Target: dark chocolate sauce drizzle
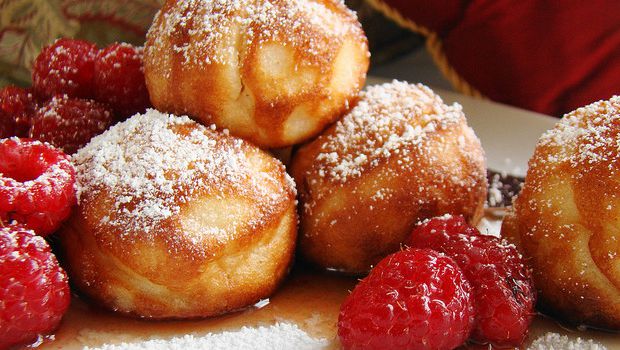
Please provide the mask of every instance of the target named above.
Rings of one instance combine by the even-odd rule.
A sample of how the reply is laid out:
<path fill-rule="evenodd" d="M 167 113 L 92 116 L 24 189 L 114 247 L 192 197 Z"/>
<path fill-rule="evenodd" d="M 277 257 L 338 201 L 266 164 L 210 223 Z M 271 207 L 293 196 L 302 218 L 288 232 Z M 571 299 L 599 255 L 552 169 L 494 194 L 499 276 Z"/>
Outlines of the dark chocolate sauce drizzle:
<path fill-rule="evenodd" d="M 488 207 L 506 207 L 511 206 L 514 198 L 520 191 L 523 185 L 525 179 L 522 177 L 509 174 L 491 169 L 487 169 L 487 177 L 489 189 L 487 196 L 487 201 Z M 502 195 L 499 199 L 498 193 Z"/>

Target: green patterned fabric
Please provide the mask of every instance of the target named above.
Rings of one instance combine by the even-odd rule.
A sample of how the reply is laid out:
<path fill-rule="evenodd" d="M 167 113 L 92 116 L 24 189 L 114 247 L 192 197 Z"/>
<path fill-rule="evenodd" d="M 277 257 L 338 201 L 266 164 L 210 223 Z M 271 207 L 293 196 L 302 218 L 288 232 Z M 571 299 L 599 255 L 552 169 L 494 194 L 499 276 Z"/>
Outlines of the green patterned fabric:
<path fill-rule="evenodd" d="M 33 61 L 43 47 L 62 37 L 82 38 L 98 43 L 101 47 L 116 41 L 129 42 L 136 45 L 143 45 L 145 33 L 151 23 L 153 16 L 165 0 L 0 0 L 0 87 L 10 84 L 25 86 L 30 85 L 30 70 Z M 421 37 L 407 30 L 400 28 L 375 10 L 363 0 L 345 0 L 346 4 L 356 11 L 368 37 L 374 66 L 420 46 L 423 44 Z"/>
<path fill-rule="evenodd" d="M 116 41 L 124 41 L 139 45 L 143 44 L 145 33 L 149 26 L 155 13 L 160 7 L 163 0 L 0 0 L 0 86 L 11 84 L 26 86 L 30 84 L 30 70 L 33 61 L 43 47 L 60 37 L 84 38 L 103 46 Z"/>

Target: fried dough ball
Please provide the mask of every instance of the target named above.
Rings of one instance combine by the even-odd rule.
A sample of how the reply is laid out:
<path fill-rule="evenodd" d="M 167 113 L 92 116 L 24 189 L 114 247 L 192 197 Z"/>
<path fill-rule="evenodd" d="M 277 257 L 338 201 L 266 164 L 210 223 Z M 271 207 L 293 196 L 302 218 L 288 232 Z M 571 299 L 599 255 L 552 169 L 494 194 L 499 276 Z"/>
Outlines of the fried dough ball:
<path fill-rule="evenodd" d="M 470 223 L 476 223 L 481 217 L 486 194 L 485 159 L 479 140 L 467 123 L 459 105 L 446 106 L 428 87 L 395 81 L 389 84 L 370 87 L 364 92 L 358 105 L 314 141 L 301 148 L 294 157 L 291 170 L 300 194 L 300 246 L 302 254 L 311 261 L 323 267 L 353 273 L 363 273 L 382 258 L 398 249 L 418 221 L 447 213 L 464 215 Z"/>
<path fill-rule="evenodd" d="M 600 101 L 566 114 L 560 122 L 542 136 L 530 161 L 525 183 L 523 189 L 514 203 L 514 209 L 505 220 L 502 229 L 502 235 L 515 242 L 532 265 L 536 287 L 539 291 L 540 308 L 571 323 L 615 330 L 620 330 L 620 167 L 620 97 L 614 97 L 607 101 Z"/>
<path fill-rule="evenodd" d="M 215 0 L 211 1 L 168 0 L 156 16 L 147 36 L 144 53 L 146 82 L 153 105 L 159 110 L 189 115 L 204 123 L 213 123 L 229 129 L 232 134 L 250 140 L 262 148 L 284 147 L 310 139 L 343 114 L 357 101 L 359 91 L 363 87 L 369 63 L 369 54 L 367 40 L 355 15 L 339 0 Z"/>
<path fill-rule="evenodd" d="M 279 161 L 249 143 L 198 124 L 190 119 L 148 110 L 144 115 L 137 115 L 95 138 L 72 158 L 76 166 L 79 197 L 78 208 L 60 233 L 61 244 L 72 282 L 79 290 L 105 307 L 124 313 L 155 319 L 211 316 L 242 308 L 270 295 L 288 271 L 294 252 L 297 222 L 294 184 Z"/>

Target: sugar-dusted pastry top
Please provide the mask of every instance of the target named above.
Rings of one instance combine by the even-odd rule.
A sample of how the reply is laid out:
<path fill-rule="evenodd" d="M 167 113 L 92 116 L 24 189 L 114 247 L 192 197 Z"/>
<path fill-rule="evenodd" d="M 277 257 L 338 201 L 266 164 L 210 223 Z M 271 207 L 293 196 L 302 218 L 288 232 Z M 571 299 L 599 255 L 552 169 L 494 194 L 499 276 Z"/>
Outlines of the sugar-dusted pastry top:
<path fill-rule="evenodd" d="M 295 192 L 294 185 L 278 161 L 263 166 L 272 172 L 255 176 L 249 162 L 256 162 L 261 151 L 243 141 L 216 130 L 215 126 L 205 127 L 185 117 L 179 117 L 149 110 L 144 114 L 135 116 L 125 122 L 117 124 L 104 134 L 96 137 L 73 157 L 77 172 L 78 202 L 83 206 L 88 206 L 103 195 L 113 202 L 105 204 L 111 213 L 101 218 L 100 225 L 119 233 L 119 238 L 125 240 L 147 239 L 151 236 L 170 235 L 170 230 L 177 232 L 179 239 L 174 243 L 183 245 L 185 240 L 194 248 L 204 246 L 192 244 L 207 239 L 213 253 L 235 235 L 244 235 L 261 226 L 281 209 L 285 198 L 293 197 Z M 191 221 L 182 223 L 176 220 L 191 201 L 202 196 L 224 199 L 234 194 L 249 201 L 256 215 L 249 216 L 247 221 L 232 222 L 223 227 L 213 226 L 204 228 L 202 236 L 193 235 L 197 231 L 184 229 L 182 225 L 191 225 Z M 288 186 L 279 186 L 278 181 L 283 181 Z"/>
<path fill-rule="evenodd" d="M 153 20 L 160 25 L 151 27 L 149 36 L 171 38 L 173 52 L 183 56 L 183 63 L 200 66 L 215 64 L 239 63 L 240 59 L 238 50 L 241 46 L 246 51 L 254 50 L 247 47 L 256 47 L 271 41 L 282 42 L 285 46 L 290 45 L 310 59 L 305 62 L 328 69 L 334 52 L 333 48 L 339 46 L 347 36 L 355 36 L 360 42 L 365 43 L 366 39 L 358 23 L 356 14 L 347 8 L 343 0 L 314 1 L 264 0 L 181 0 L 168 1 Z M 168 49 L 166 41 L 154 41 L 148 49 L 156 51 Z M 242 42 L 229 45 L 231 36 Z M 168 55 L 156 55 L 164 60 Z M 163 62 L 163 67 L 172 68 Z"/>
<path fill-rule="evenodd" d="M 542 135 L 537 145 L 541 150 L 541 156 L 536 157 L 532 160 L 536 165 L 548 168 L 566 165 L 573 167 L 579 167 L 586 172 L 594 170 L 598 167 L 607 167 L 612 175 L 617 173 L 613 166 L 620 157 L 620 152 L 617 144 L 620 120 L 620 96 L 615 96 L 609 100 L 599 101 L 566 114 L 556 126 Z"/>
<path fill-rule="evenodd" d="M 437 180 L 425 182 L 421 180 L 419 186 L 440 187 L 447 187 L 456 182 L 465 187 L 474 186 L 484 174 L 484 168 L 474 166 L 471 173 L 460 173 L 450 169 L 452 162 L 441 162 L 438 158 L 446 155 L 442 152 L 435 152 L 435 147 L 446 147 L 437 140 L 442 133 L 467 122 L 459 104 L 446 105 L 438 95 L 422 84 L 412 85 L 406 82 L 394 81 L 388 84 L 371 86 L 361 93 L 361 100 L 349 113 L 325 133 L 319 137 L 315 144 L 320 143 L 318 148 L 313 147 L 313 158 L 311 170 L 307 170 L 312 183 L 328 183 L 334 185 L 343 185 L 359 178 L 390 161 L 396 159 L 382 176 L 385 177 L 394 176 L 403 172 L 419 172 L 419 176 Z M 484 153 L 482 151 L 459 154 L 473 164 L 484 164 Z M 456 137 L 455 142 L 464 144 L 467 139 L 476 138 L 472 130 L 468 126 L 462 130 L 466 135 Z M 390 197 L 390 189 L 378 190 L 375 196 L 377 201 Z M 422 158 L 425 164 L 430 163 L 436 165 L 431 167 L 420 167 Z M 450 176 L 449 181 L 438 181 L 445 176 Z M 317 192 L 315 199 L 322 198 L 321 192 Z M 314 206 L 312 201 L 305 206 Z M 327 190 L 331 188 L 316 186 Z"/>
<path fill-rule="evenodd" d="M 418 84 L 413 87 L 405 82 L 394 81 L 390 84 L 372 86 L 362 92 L 359 104 L 349 112 L 347 116 L 337 123 L 335 129 L 324 137 L 320 152 L 316 157 L 316 169 L 321 177 L 328 181 L 336 183 L 345 183 L 350 178 L 356 178 L 393 156 L 399 157 L 398 168 L 393 171 L 413 169 L 416 165 L 416 151 L 424 152 L 425 146 L 431 141 L 433 132 L 444 130 L 464 121 L 465 119 L 460 105 L 456 104 L 449 106 L 443 103 L 442 99 L 426 86 Z M 482 162 L 482 153 L 476 155 Z"/>

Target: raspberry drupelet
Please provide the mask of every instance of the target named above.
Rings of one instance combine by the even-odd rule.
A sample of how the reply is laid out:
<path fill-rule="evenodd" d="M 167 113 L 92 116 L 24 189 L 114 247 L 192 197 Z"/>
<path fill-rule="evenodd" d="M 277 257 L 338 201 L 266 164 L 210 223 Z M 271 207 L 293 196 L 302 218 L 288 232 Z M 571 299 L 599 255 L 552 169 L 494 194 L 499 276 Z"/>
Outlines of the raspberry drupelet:
<path fill-rule="evenodd" d="M 32 231 L 16 226 L 0 227 L 0 348 L 4 349 L 10 346 L 25 344 L 35 341 L 40 336 L 48 334 L 57 328 L 70 302 L 70 292 L 66 274 L 59 265 L 48 244 L 42 237 L 38 236 Z"/>
<path fill-rule="evenodd" d="M 26 89 L 14 86 L 8 86 L 0 89 L 0 138 L 5 138 L 14 136 L 21 137 L 27 137 L 33 115 L 36 108 L 36 101 L 31 89 Z"/>
<path fill-rule="evenodd" d="M 47 142 L 69 154 L 73 154 L 80 148 L 87 144 L 91 138 L 102 133 L 113 123 L 113 114 L 106 106 L 98 102 L 90 100 L 71 98 L 64 95 L 54 97 L 37 110 L 33 118 L 29 136 L 40 141 Z"/>
<path fill-rule="evenodd" d="M 93 86 L 94 70 L 94 64 L 95 58 L 99 50 L 94 44 L 83 40 L 63 38 L 56 41 L 51 45 L 43 48 L 41 52 L 34 61 L 32 75 L 33 86 L 36 93 L 43 99 L 48 99 L 56 95 L 65 94 L 72 97 L 91 98 L 94 96 Z"/>
<path fill-rule="evenodd" d="M 136 113 L 143 112 L 151 105 L 147 89 L 143 70 L 142 47 L 136 47 L 126 43 L 115 43 L 101 50 L 98 54 L 95 61 L 95 73 L 94 80 L 96 99 L 109 105 L 113 108 L 119 121 L 125 120 L 128 117 Z"/>
<path fill-rule="evenodd" d="M 75 179 L 75 170 L 67 155 L 47 144 L 27 139 L 7 138 L 0 141 L 0 219 L 4 225 L 15 221 L 34 231 L 40 235 L 45 236 L 55 231 L 59 226 L 70 214 L 71 208 L 76 203 L 76 195 L 74 187 Z"/>

